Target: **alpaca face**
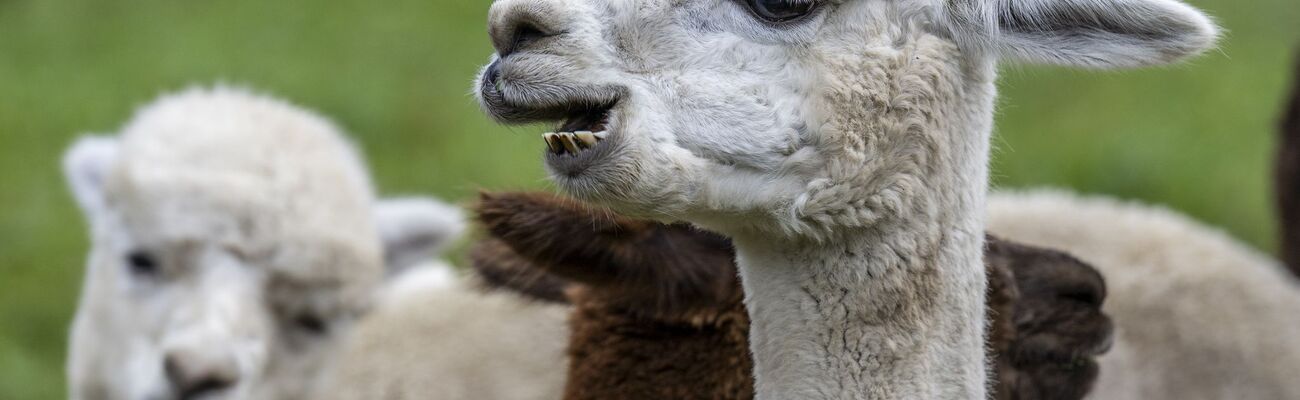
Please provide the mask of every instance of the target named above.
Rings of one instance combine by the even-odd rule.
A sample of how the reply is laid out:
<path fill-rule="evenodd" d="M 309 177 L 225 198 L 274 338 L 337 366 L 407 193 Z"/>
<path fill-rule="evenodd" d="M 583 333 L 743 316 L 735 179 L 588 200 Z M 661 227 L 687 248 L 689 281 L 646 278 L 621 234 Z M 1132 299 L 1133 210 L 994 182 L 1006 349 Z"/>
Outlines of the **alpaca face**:
<path fill-rule="evenodd" d="M 404 267 L 443 245 L 460 226 L 459 212 L 432 202 L 413 199 L 376 202 L 362 165 L 334 129 L 305 111 L 236 90 L 194 90 L 165 98 L 144 109 L 117 137 L 84 138 L 64 157 L 67 176 L 92 230 L 93 244 L 72 336 L 68 371 L 73 399 L 305 399 L 351 325 L 368 307 L 388 257 L 394 268 Z"/>
<path fill-rule="evenodd" d="M 298 398 L 308 389 L 353 319 L 359 316 L 366 302 L 364 286 L 344 283 L 344 276 L 318 272 L 329 270 L 348 270 L 377 264 L 364 253 L 322 237 L 300 236 L 293 240 L 277 241 L 241 237 L 228 222 L 244 219 L 237 215 L 215 213 L 202 206 L 203 191 L 187 191 L 189 199 L 169 198 L 151 184 L 132 184 L 144 196 L 117 196 L 113 208 L 99 219 L 82 303 L 75 321 L 71 367 L 74 390 L 90 398 L 123 399 L 214 398 Z M 306 266 L 317 273 L 301 274 Z"/>
<path fill-rule="evenodd" d="M 565 191 L 639 216 L 692 220 L 727 232 L 739 228 L 776 229 L 787 232 L 817 232 L 845 225 L 861 225 L 901 212 L 926 185 L 979 164 L 991 118 L 993 61 L 1000 55 L 1065 64 L 1104 66 L 1152 64 L 1172 60 L 1200 50 L 1212 40 L 1213 28 L 1205 18 L 1181 4 L 1166 0 L 1115 0 L 1088 2 L 1046 0 L 1010 5 L 995 1 L 757 0 L 497 0 L 491 10 L 488 27 L 498 54 L 478 79 L 478 93 L 486 112 L 503 123 L 556 122 L 558 134 L 543 134 L 547 146 L 546 165 L 554 181 Z"/>

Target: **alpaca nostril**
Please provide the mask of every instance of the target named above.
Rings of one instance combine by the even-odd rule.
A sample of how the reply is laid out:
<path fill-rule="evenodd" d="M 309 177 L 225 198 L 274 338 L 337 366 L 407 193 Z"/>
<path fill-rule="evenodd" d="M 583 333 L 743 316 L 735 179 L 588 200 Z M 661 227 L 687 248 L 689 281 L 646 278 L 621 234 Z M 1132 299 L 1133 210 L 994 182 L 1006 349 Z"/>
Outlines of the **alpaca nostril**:
<path fill-rule="evenodd" d="M 238 370 L 233 358 L 221 356 L 215 357 L 204 357 L 200 354 L 191 352 L 173 352 L 164 358 L 164 372 L 169 383 L 179 399 L 193 399 L 224 390 L 234 386 L 238 380 Z"/>
<path fill-rule="evenodd" d="M 504 42 L 498 41 L 498 50 L 500 58 L 505 58 L 514 53 L 525 50 L 539 41 L 543 39 L 554 35 L 539 27 L 533 23 L 525 21 L 518 22 L 508 30 L 508 37 Z"/>
<path fill-rule="evenodd" d="M 517 51 L 549 35 L 545 33 L 534 25 L 529 23 L 523 23 L 516 27 L 511 47 L 513 51 Z"/>
<path fill-rule="evenodd" d="M 484 76 L 483 85 L 486 87 L 499 89 L 499 83 L 501 75 L 500 68 L 500 59 L 490 64 L 485 72 Z"/>
<path fill-rule="evenodd" d="M 570 4 L 575 2 L 564 0 L 495 0 L 489 11 L 488 34 L 500 58 L 506 58 L 514 54 L 530 50 L 553 41 L 546 39 L 565 34 L 567 26 L 571 25 L 576 15 Z"/>

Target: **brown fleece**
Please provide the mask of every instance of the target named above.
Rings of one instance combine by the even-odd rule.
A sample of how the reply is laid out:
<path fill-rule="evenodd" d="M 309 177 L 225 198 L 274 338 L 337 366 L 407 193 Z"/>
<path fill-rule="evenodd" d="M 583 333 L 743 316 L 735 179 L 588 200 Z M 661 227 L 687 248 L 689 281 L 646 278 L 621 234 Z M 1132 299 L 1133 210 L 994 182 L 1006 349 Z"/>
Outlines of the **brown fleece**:
<path fill-rule="evenodd" d="M 1101 310 L 1107 292 L 1104 280 L 1097 270 L 1066 253 L 1023 245 L 989 236 L 986 247 L 985 261 L 990 280 L 990 326 L 989 339 L 996 367 L 997 381 L 993 395 L 998 399 L 1081 399 L 1089 392 L 1099 373 L 1095 357 L 1109 350 L 1113 331 L 1112 321 Z M 992 306 L 1005 298 L 1011 300 L 1012 314 L 1005 314 L 1006 305 Z M 1012 280 L 997 275 L 1007 274 Z"/>
<path fill-rule="evenodd" d="M 1295 275 L 1300 276 L 1300 59 L 1296 64 L 1289 104 L 1283 113 L 1279 130 L 1279 139 L 1275 170 L 1275 187 L 1280 220 L 1281 240 L 1280 246 L 1282 259 Z"/>
<path fill-rule="evenodd" d="M 546 194 L 484 194 L 478 210 L 479 218 L 491 236 L 477 245 L 471 256 L 475 268 L 488 282 L 542 299 L 555 300 L 558 292 L 575 307 L 571 315 L 570 364 L 564 399 L 753 399 L 752 367 L 747 339 L 749 322 L 728 239 L 684 225 L 667 225 L 625 218 L 610 212 Z M 989 237 L 988 248 L 990 343 L 997 382 L 993 388 L 995 399 L 1078 399 L 1088 392 L 1097 376 L 1095 357 L 1107 349 L 1111 333 L 1110 320 L 1099 310 L 1106 293 L 1104 283 L 1094 269 L 1062 253 L 1023 246 Z"/>
<path fill-rule="evenodd" d="M 494 239 L 482 240 L 469 250 L 469 257 L 477 267 L 475 273 L 488 288 L 508 288 L 529 298 L 552 303 L 569 303 L 564 291 L 571 285 L 569 281 L 533 266 L 531 262 L 518 255 L 504 242 Z"/>

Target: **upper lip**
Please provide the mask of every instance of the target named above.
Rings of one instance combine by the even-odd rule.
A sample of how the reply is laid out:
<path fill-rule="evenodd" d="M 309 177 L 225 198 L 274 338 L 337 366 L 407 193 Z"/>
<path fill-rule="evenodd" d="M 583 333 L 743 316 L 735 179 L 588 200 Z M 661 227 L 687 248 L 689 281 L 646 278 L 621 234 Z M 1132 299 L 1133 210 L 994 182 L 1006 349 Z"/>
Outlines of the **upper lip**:
<path fill-rule="evenodd" d="M 488 66 L 483 72 L 479 89 L 480 97 L 484 110 L 493 118 L 502 123 L 511 124 L 519 124 L 560 121 L 599 110 L 608 110 L 618 103 L 623 91 L 617 88 L 597 85 L 554 88 L 547 90 L 530 90 L 529 85 L 511 85 L 502 80 L 501 61 L 497 60 Z"/>

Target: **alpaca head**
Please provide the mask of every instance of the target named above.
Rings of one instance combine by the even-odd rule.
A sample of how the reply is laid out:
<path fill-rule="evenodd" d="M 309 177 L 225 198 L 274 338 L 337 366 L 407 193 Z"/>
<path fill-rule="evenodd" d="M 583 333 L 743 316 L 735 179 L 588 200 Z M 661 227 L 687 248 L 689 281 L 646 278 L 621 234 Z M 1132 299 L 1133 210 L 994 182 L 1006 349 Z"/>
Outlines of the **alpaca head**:
<path fill-rule="evenodd" d="M 977 169 L 991 119 L 993 64 L 1001 59 L 1103 68 L 1161 64 L 1196 54 L 1213 44 L 1217 29 L 1202 13 L 1174 0 L 898 0 L 496 0 L 490 12 L 489 30 L 498 54 L 480 75 L 477 91 L 486 113 L 505 123 L 556 122 L 558 135 L 547 135 L 546 165 L 554 181 L 566 192 L 636 215 L 665 219 L 688 219 L 727 232 L 750 228 L 813 233 L 842 225 L 860 225 L 907 210 L 910 195 L 947 173 Z"/>
<path fill-rule="evenodd" d="M 407 199 L 394 205 L 375 202 L 364 166 L 331 125 L 312 114 L 280 102 L 229 89 L 184 91 L 145 108 L 116 136 L 82 138 L 65 156 L 66 175 L 92 229 L 93 244 L 73 331 L 68 370 L 74 399 L 298 398 L 308 390 L 352 320 L 368 307 L 374 286 L 382 276 L 384 251 L 421 252 L 419 237 L 438 236 L 442 226 L 418 227 L 409 221 L 397 228 L 376 227 L 391 216 L 416 214 Z M 379 231 L 387 231 L 386 241 L 403 245 L 382 248 Z M 428 216 L 414 221 L 442 221 L 441 216 Z"/>

